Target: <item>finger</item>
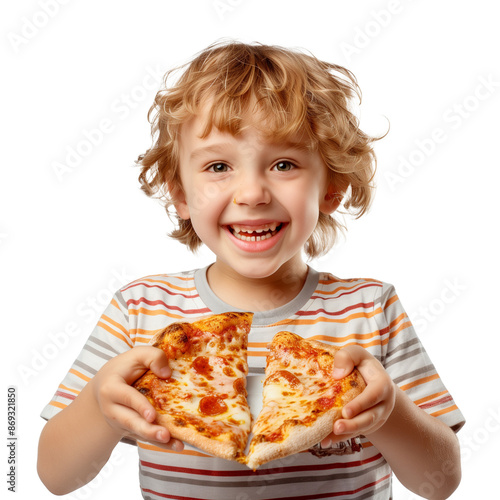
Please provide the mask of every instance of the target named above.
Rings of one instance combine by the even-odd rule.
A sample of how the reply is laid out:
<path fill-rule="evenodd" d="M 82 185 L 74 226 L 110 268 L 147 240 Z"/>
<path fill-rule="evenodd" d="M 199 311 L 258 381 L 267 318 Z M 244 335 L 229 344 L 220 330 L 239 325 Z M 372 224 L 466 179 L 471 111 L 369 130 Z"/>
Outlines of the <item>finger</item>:
<path fill-rule="evenodd" d="M 157 348 L 156 350 L 158 351 L 155 355 L 153 360 L 150 365 L 150 369 L 152 370 L 154 374 L 161 378 L 166 379 L 171 377 L 172 373 L 171 369 L 169 365 L 167 356 L 166 356 L 165 352 Z"/>
<path fill-rule="evenodd" d="M 344 419 L 350 419 L 367 410 L 377 405 L 383 401 L 385 397 L 386 391 L 384 384 L 375 381 L 371 384 L 366 386 L 363 392 L 356 397 L 346 405 L 344 407 L 342 411 L 342 415 Z"/>
<path fill-rule="evenodd" d="M 365 357 L 366 353 L 365 349 L 360 346 L 350 346 L 339 349 L 336 353 L 334 359 L 334 369 L 332 375 L 334 379 L 341 379 L 351 373 L 355 366 L 359 365 Z"/>
<path fill-rule="evenodd" d="M 333 433 L 337 436 L 366 434 L 373 429 L 376 424 L 382 425 L 384 412 L 384 404 L 379 404 L 362 413 L 351 419 L 341 419 L 334 423 Z"/>
<path fill-rule="evenodd" d="M 149 369 L 150 369 L 158 376 L 162 378 L 169 378 L 171 375 L 171 371 L 168 364 L 168 360 L 164 352 L 158 348 L 150 346 L 139 346 L 132 349 L 126 353 L 128 357 L 128 362 L 123 364 L 123 369 L 119 370 L 119 372 L 128 384 L 132 384 Z"/>
<path fill-rule="evenodd" d="M 115 405 L 112 416 L 111 417 L 117 425 L 123 429 L 127 434 L 135 436 L 142 440 L 153 442 L 168 443 L 171 438 L 169 431 L 165 428 L 148 422 L 137 413 L 129 407 L 117 405 Z"/>
<path fill-rule="evenodd" d="M 148 422 L 153 422 L 156 418 L 156 411 L 152 404 L 148 400 L 147 398 L 134 388 L 128 385 L 122 384 L 109 399 L 110 399 L 113 405 L 120 405 L 132 409 L 145 420 Z"/>

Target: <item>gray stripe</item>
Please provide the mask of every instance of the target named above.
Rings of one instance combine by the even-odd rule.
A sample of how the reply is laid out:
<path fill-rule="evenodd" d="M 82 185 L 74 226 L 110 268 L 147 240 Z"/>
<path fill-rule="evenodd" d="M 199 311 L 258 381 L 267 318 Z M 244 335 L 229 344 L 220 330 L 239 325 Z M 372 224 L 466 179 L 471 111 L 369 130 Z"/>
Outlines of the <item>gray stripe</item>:
<path fill-rule="evenodd" d="M 128 310 L 128 306 L 123 296 L 121 291 L 118 291 L 115 295 L 115 297 L 116 299 L 125 310 Z"/>
<path fill-rule="evenodd" d="M 376 470 L 381 466 L 380 462 L 384 459 L 382 458 L 375 462 L 375 464 L 367 468 L 357 471 L 349 473 L 343 472 L 336 472 L 323 474 L 323 471 L 314 471 L 315 475 L 301 476 L 290 476 L 272 479 L 257 479 L 253 476 L 247 477 L 237 481 L 221 481 L 219 477 L 215 480 L 200 480 L 189 477 L 168 476 L 152 472 L 145 470 L 141 465 L 141 475 L 145 477 L 149 477 L 156 480 L 174 483 L 188 484 L 201 487 L 206 486 L 230 488 L 237 488 L 267 486 L 275 486 L 294 483 L 307 483 L 350 479 L 359 477 L 368 474 L 372 471 Z M 278 472 L 275 474 L 286 474 L 286 472 Z M 321 472 L 321 476 L 317 473 Z M 211 473 L 208 470 L 207 474 Z"/>
<path fill-rule="evenodd" d="M 417 376 L 424 374 L 431 375 L 436 373 L 435 368 L 431 365 L 426 365 L 426 366 L 403 375 L 392 380 L 397 384 L 401 384 L 403 382 L 407 382 L 411 379 Z"/>
<path fill-rule="evenodd" d="M 413 338 L 406 342 L 400 344 L 396 346 L 396 347 L 386 354 L 386 358 L 394 356 L 396 353 L 402 350 L 408 349 L 413 346 L 418 345 L 419 345 L 421 350 L 421 345 L 418 339 L 417 338 Z"/>
<path fill-rule="evenodd" d="M 93 342 L 95 344 L 100 346 L 107 350 L 111 351 L 117 355 L 121 353 L 118 351 L 112 346 L 93 335 L 89 337 L 89 341 Z"/>
<path fill-rule="evenodd" d="M 83 349 L 88 352 L 107 361 L 114 357 L 96 349 L 87 344 L 86 344 Z"/>
<path fill-rule="evenodd" d="M 81 368 L 93 376 L 97 373 L 98 370 L 95 369 L 77 359 L 74 363 L 74 366 Z"/>
<path fill-rule="evenodd" d="M 265 368 L 263 367 L 249 367 L 249 373 L 259 374 L 260 375 L 265 373 Z"/>
<path fill-rule="evenodd" d="M 422 354 L 422 348 L 418 346 L 414 346 L 413 350 L 405 350 L 398 355 L 393 357 L 388 361 L 384 364 L 384 368 L 388 369 L 387 368 L 393 365 L 401 363 L 415 356 L 418 356 Z M 397 350 L 393 351 L 396 352 Z"/>

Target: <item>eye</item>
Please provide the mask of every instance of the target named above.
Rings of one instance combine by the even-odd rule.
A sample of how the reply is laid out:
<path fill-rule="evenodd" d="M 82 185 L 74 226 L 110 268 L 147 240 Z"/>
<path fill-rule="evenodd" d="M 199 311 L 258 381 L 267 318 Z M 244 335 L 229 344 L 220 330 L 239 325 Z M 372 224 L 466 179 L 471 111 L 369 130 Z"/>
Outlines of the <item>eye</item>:
<path fill-rule="evenodd" d="M 280 161 L 274 165 L 273 169 L 277 171 L 283 172 L 291 170 L 295 167 L 295 165 L 289 161 Z"/>
<path fill-rule="evenodd" d="M 226 172 L 229 170 L 229 166 L 226 164 L 221 162 L 217 162 L 210 165 L 207 170 L 211 172 L 217 173 L 221 173 Z"/>

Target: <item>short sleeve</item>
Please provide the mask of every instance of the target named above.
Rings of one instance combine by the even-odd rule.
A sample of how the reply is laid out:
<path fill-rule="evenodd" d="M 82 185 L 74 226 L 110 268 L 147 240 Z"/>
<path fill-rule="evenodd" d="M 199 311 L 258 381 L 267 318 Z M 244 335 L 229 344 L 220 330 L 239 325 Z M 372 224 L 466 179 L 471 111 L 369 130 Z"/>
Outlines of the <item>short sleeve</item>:
<path fill-rule="evenodd" d="M 417 335 L 413 326 L 401 303 L 393 286 L 385 283 L 381 290 L 381 294 L 375 302 L 375 308 L 379 307 L 383 313 L 378 316 L 378 321 L 384 321 L 379 326 L 381 332 L 388 341 L 385 345 L 381 361 L 386 370 L 393 380 L 408 396 L 419 407 L 431 415 L 440 419 L 456 432 L 464 425 L 465 419 L 440 377 Z"/>
<path fill-rule="evenodd" d="M 41 414 L 42 418 L 48 420 L 68 405 L 75 399 L 86 384 L 107 361 L 119 354 L 125 352 L 134 346 L 129 334 L 128 307 L 120 291 L 116 292 L 108 306 L 105 310 L 72 366 L 59 386 L 51 401 L 46 405 Z"/>

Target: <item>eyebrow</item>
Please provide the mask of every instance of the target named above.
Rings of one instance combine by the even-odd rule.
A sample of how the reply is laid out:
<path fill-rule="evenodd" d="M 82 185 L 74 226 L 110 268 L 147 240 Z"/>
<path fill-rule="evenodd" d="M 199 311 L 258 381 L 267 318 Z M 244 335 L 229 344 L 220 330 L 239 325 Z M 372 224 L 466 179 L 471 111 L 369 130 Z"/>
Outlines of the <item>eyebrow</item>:
<path fill-rule="evenodd" d="M 202 147 L 195 149 L 191 152 L 190 159 L 194 159 L 204 155 L 208 153 L 218 153 L 222 152 L 226 148 L 234 147 L 234 145 L 230 143 L 220 143 L 209 146 Z"/>
<path fill-rule="evenodd" d="M 195 159 L 208 153 L 213 153 L 217 154 L 222 152 L 227 148 L 231 148 L 235 145 L 231 143 L 219 143 L 212 145 L 198 148 L 193 150 L 190 155 L 190 159 Z M 307 152 L 311 151 L 311 146 L 305 142 L 289 141 L 282 141 L 284 142 L 272 143 L 268 143 L 271 147 L 275 146 L 281 149 L 301 151 Z"/>

